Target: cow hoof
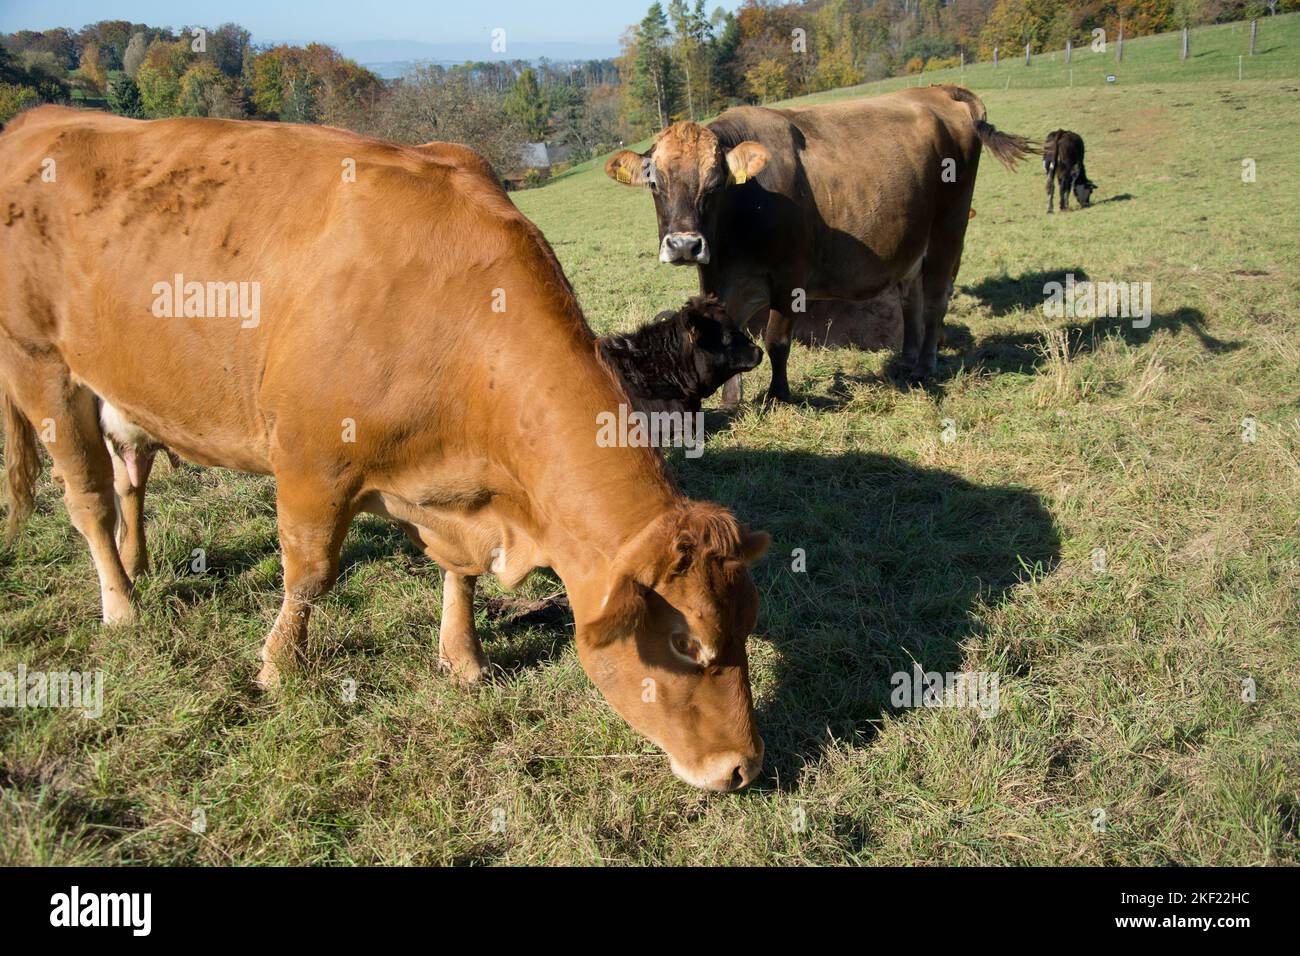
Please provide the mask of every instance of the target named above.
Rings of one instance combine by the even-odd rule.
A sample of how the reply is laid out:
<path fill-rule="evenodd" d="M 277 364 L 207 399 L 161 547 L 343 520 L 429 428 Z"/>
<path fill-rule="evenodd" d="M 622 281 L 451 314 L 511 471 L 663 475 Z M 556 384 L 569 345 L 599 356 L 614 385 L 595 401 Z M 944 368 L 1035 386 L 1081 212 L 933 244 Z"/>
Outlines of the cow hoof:
<path fill-rule="evenodd" d="M 489 662 L 485 655 L 479 655 L 475 657 L 459 661 L 452 661 L 444 657 L 439 657 L 439 665 L 441 669 L 447 672 L 455 683 L 467 687 L 480 683 L 488 671 Z"/>
<path fill-rule="evenodd" d="M 770 409 L 780 405 L 794 405 L 795 403 L 792 397 L 788 392 L 784 393 L 778 393 L 768 392 L 764 400 L 764 407 Z"/>
<path fill-rule="evenodd" d="M 262 666 L 255 680 L 255 684 L 260 691 L 269 694 L 273 694 L 279 690 L 282 684 L 282 678 L 280 670 L 273 662 L 267 661 Z"/>
<path fill-rule="evenodd" d="M 142 576 L 148 574 L 148 561 L 146 556 L 132 555 L 125 555 L 122 560 L 128 578 L 133 584 Z"/>
<path fill-rule="evenodd" d="M 906 388 L 916 383 L 919 375 L 911 364 L 901 363 L 889 369 L 888 374 L 891 381 L 899 388 Z"/>
<path fill-rule="evenodd" d="M 925 387 L 934 376 L 934 368 L 928 369 L 922 366 L 906 365 L 897 370 L 897 378 L 901 388 L 908 388 Z"/>
<path fill-rule="evenodd" d="M 103 622 L 105 626 L 116 627 L 132 623 L 136 616 L 136 611 L 130 600 L 125 598 L 105 601 L 103 609 Z"/>

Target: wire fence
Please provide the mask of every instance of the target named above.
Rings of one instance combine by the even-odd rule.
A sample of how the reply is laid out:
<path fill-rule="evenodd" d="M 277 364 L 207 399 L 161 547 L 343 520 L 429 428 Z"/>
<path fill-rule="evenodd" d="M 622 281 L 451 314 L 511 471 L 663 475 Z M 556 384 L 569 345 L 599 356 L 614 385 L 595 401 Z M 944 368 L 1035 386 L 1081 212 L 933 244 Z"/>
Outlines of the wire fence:
<path fill-rule="evenodd" d="M 1300 13 L 1190 29 L 1137 38 L 1104 35 L 1098 30 L 1089 41 L 1054 51 L 1035 53 L 1029 46 L 1010 51 L 999 48 L 992 60 L 963 62 L 959 66 L 923 71 L 879 84 L 886 89 L 940 82 L 957 82 L 974 89 L 1044 88 L 1214 80 L 1300 80 Z"/>

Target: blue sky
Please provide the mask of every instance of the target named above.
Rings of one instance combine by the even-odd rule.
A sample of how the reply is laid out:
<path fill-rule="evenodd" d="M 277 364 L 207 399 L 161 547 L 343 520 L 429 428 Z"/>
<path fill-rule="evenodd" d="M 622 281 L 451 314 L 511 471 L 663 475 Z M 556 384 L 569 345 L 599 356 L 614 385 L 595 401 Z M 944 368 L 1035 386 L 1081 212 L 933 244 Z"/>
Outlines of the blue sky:
<path fill-rule="evenodd" d="M 213 26 L 232 20 L 251 30 L 255 43 L 316 41 L 336 44 L 363 41 L 414 41 L 420 43 L 485 43 L 494 27 L 506 29 L 508 41 L 524 43 L 598 44 L 613 50 L 626 26 L 641 19 L 652 0 L 399 0 L 319 0 L 315 2 L 269 2 L 265 0 L 221 0 L 212 3 L 177 0 L 0 0 L 0 32 L 66 26 L 74 28 L 106 18 L 178 27 L 189 22 Z M 733 11 L 741 0 L 707 0 L 706 9 L 711 13 L 717 5 Z"/>

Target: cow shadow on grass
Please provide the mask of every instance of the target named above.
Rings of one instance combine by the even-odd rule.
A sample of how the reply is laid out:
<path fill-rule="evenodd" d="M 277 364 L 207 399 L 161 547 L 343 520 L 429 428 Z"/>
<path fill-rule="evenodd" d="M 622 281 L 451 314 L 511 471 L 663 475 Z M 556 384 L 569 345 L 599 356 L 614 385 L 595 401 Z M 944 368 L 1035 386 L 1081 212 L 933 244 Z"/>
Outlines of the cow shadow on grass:
<path fill-rule="evenodd" d="M 277 534 L 265 535 L 251 534 L 241 539 L 206 542 L 203 548 L 203 571 L 197 571 L 193 564 L 197 552 L 182 549 L 178 552 L 152 553 L 151 560 L 172 567 L 173 575 L 159 585 L 160 593 L 170 599 L 191 605 L 213 599 L 246 574 L 261 569 L 274 583 L 263 581 L 255 585 L 259 588 L 282 588 L 282 554 Z M 340 556 L 339 581 L 343 580 L 356 569 L 371 562 L 390 560 L 405 550 L 412 560 L 419 559 L 419 554 L 396 524 L 369 516 L 358 516 L 351 525 Z"/>
<path fill-rule="evenodd" d="M 1047 283 L 1054 282 L 1064 284 L 1068 275 L 1072 275 L 1076 283 L 1089 280 L 1090 276 L 1082 266 L 1049 271 L 1036 271 L 1014 276 L 1005 273 L 987 277 L 975 284 L 962 287 L 960 291 L 974 297 L 995 316 L 1000 317 L 1015 313 L 1040 309 L 1046 298 L 1044 287 Z"/>
<path fill-rule="evenodd" d="M 926 671 L 962 671 L 968 643 L 981 639 L 980 613 L 1029 576 L 1049 572 L 1060 560 L 1060 542 L 1052 517 L 1037 495 L 1021 488 L 976 485 L 947 472 L 872 453 L 821 454 L 724 449 L 676 466 L 684 490 L 693 496 L 726 502 L 746 521 L 773 534 L 772 550 L 753 572 L 762 598 L 757 641 L 751 642 L 751 658 L 758 680 L 758 721 L 767 745 L 768 784 L 792 787 L 802 766 L 834 742 L 869 743 L 881 717 L 892 710 L 893 676 L 919 665 Z M 764 653 L 764 641 L 778 652 L 773 658 Z"/>
<path fill-rule="evenodd" d="M 1181 307 L 1169 312 L 1153 314 L 1148 325 L 1135 327 L 1131 318 L 1047 320 L 1033 329 L 989 336 L 977 340 L 969 327 L 951 316 L 945 321 L 944 339 L 935 376 L 921 387 L 908 381 L 897 354 L 890 357 L 882 371 L 857 374 L 834 371 L 828 396 L 800 393 L 798 380 L 794 385 L 796 403 L 824 411 L 837 411 L 853 401 L 854 385 L 887 383 L 902 389 L 922 387 L 938 401 L 942 402 L 946 384 L 958 371 L 1009 374 L 1032 372 L 1047 362 L 1043 332 L 1052 327 L 1068 332 L 1071 356 L 1085 355 L 1113 336 L 1132 346 L 1144 346 L 1162 329 L 1178 335 L 1185 331 L 1195 336 L 1206 351 L 1222 355 L 1242 348 L 1243 342 L 1221 340 L 1206 331 L 1204 313 L 1193 307 Z M 1038 273 L 1026 281 L 1040 293 L 1031 300 L 1021 300 L 1026 279 L 985 281 L 983 291 L 966 290 L 984 298 L 998 315 L 1042 306 L 1042 282 L 1060 280 L 1065 274 Z M 731 428 L 735 413 L 706 411 L 706 434 L 717 436 Z"/>
<path fill-rule="evenodd" d="M 951 352 L 941 356 L 938 380 L 943 381 L 961 367 L 969 371 L 985 371 L 997 374 L 1031 372 L 1048 361 L 1044 349 L 1043 330 L 1050 327 L 1067 332 L 1072 356 L 1090 353 L 1109 338 L 1116 337 L 1131 346 L 1145 346 L 1158 332 L 1167 331 L 1177 336 L 1186 332 L 1196 337 L 1203 348 L 1212 354 L 1226 354 L 1242 347 L 1242 342 L 1221 340 L 1206 331 L 1204 314 L 1197 308 L 1181 307 L 1172 311 L 1152 315 L 1149 324 L 1136 327 L 1130 318 L 1099 318 L 1087 320 L 1045 320 L 1043 328 L 989 336 L 977 342 L 968 328 L 957 323 L 948 326 L 946 348 Z"/>

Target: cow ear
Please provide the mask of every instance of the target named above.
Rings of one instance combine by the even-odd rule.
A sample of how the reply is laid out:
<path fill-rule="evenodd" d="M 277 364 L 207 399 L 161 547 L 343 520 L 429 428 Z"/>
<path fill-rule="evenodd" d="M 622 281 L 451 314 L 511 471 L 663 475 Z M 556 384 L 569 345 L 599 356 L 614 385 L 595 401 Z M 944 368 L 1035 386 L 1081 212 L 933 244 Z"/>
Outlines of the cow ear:
<path fill-rule="evenodd" d="M 592 645 L 601 646 L 633 635 L 641 625 L 648 610 L 644 586 L 630 576 L 620 574 L 614 580 L 601 605 L 599 615 L 583 629 Z"/>
<path fill-rule="evenodd" d="M 745 141 L 730 150 L 726 155 L 731 182 L 736 185 L 741 185 L 757 175 L 765 168 L 770 156 L 766 148 L 757 142 Z"/>
<path fill-rule="evenodd" d="M 771 543 L 771 537 L 767 532 L 759 531 L 747 531 L 741 537 L 741 558 L 748 565 L 752 565 L 762 558 L 767 551 Z"/>
<path fill-rule="evenodd" d="M 646 185 L 648 181 L 646 175 L 646 157 L 631 150 L 622 150 L 610 158 L 606 163 L 605 170 L 608 177 L 622 184 L 636 186 Z"/>
<path fill-rule="evenodd" d="M 686 332 L 692 342 L 698 341 L 703 332 L 703 327 L 708 318 L 700 311 L 688 305 L 682 312 Z"/>

